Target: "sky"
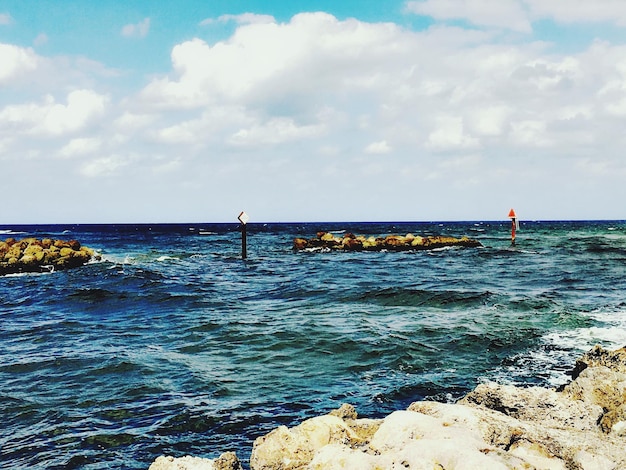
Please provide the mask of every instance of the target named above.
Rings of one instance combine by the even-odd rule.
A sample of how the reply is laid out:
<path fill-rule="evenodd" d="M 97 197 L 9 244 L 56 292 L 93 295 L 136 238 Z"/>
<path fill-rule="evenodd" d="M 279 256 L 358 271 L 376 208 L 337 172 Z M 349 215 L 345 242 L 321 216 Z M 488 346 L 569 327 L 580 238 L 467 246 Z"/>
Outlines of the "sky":
<path fill-rule="evenodd" d="M 236 222 L 240 211 L 246 211 L 252 222 L 505 220 L 513 207 L 521 220 L 626 219 L 626 1 L 618 0 L 180 0 L 173 2 L 146 0 L 0 0 L 0 224 Z"/>

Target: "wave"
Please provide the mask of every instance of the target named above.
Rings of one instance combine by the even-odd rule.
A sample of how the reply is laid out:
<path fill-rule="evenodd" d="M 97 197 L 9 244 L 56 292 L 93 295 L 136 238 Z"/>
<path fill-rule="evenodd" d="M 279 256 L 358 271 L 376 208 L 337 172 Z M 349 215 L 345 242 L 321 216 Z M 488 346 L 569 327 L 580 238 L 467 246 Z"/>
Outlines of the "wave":
<path fill-rule="evenodd" d="M 0 277 L 10 278 L 29 277 L 43 276 L 48 275 L 54 273 L 54 272 L 53 268 L 52 270 L 47 270 L 40 272 L 29 272 L 17 273 L 13 273 L 2 275 L 0 275 Z"/>
<path fill-rule="evenodd" d="M 155 260 L 159 262 L 170 261 L 178 261 L 179 259 L 179 258 L 166 255 L 162 255 Z"/>
<path fill-rule="evenodd" d="M 371 291 L 358 295 L 354 300 L 362 302 L 373 303 L 385 306 L 425 306 L 438 307 L 446 305 L 457 305 L 461 304 L 465 306 L 476 304 L 483 304 L 492 297 L 492 293 L 485 291 L 469 291 L 435 290 L 409 289 L 392 287 L 384 289 Z"/>
<path fill-rule="evenodd" d="M 592 254 L 597 254 L 613 256 L 617 257 L 618 259 L 622 259 L 626 258 L 626 246 L 615 246 L 600 242 L 595 242 L 597 243 L 592 243 L 587 246 L 586 251 Z"/>
<path fill-rule="evenodd" d="M 10 468 L 146 468 L 161 453 L 199 454 L 209 449 L 235 450 L 245 458 L 254 439 L 281 424 L 289 425 L 326 412 L 344 402 L 352 402 L 363 416 L 376 417 L 424 398 L 450 402 L 472 389 L 480 379 L 542 385 L 563 383 L 577 356 L 596 342 L 608 347 L 626 345 L 626 305 L 620 288 L 624 283 L 625 233 L 604 227 L 622 227 L 622 221 L 603 225 L 539 227 L 522 231 L 517 246 L 509 248 L 508 225 L 473 225 L 487 249 L 413 254 L 342 253 L 336 256 L 292 254 L 291 237 L 315 233 L 321 224 L 251 226 L 249 261 L 242 263 L 239 254 L 239 235 L 233 227 L 195 223 L 179 227 L 75 226 L 72 235 L 88 246 L 104 247 L 103 263 L 57 274 L 56 279 L 46 274 L 28 274 L 34 278 L 0 279 L 3 329 L 0 333 L 0 371 L 6 379 L 0 394 L 0 414 L 5 414 L 2 459 Z M 412 224 L 331 224 L 354 233 L 435 233 L 466 234 L 470 224 Z M 59 234 L 66 226 L 24 229 L 36 234 Z"/>
<path fill-rule="evenodd" d="M 114 297 L 115 293 L 110 290 L 102 288 L 79 288 L 74 292 L 68 295 L 71 298 L 73 298 L 88 302 L 100 302 L 108 298 Z"/>
<path fill-rule="evenodd" d="M 494 371 L 494 376 L 497 381 L 508 384 L 523 385 L 534 384 L 557 387 L 569 381 L 572 368 L 578 358 L 595 344 L 599 344 L 608 349 L 616 349 L 626 346 L 626 310 L 618 306 L 601 309 L 590 312 L 575 312 L 563 311 L 556 315 L 552 323 L 554 328 L 543 333 L 535 347 L 511 356 L 503 361 L 503 365 Z"/>

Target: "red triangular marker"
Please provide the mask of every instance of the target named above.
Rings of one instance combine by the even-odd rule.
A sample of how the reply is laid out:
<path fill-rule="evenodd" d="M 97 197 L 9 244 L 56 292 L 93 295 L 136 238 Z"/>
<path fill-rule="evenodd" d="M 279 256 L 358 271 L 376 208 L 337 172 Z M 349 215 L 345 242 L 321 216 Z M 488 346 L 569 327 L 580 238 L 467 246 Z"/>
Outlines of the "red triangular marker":
<path fill-rule="evenodd" d="M 514 209 L 511 209 L 508 215 L 509 218 L 516 218 L 516 215 Z"/>

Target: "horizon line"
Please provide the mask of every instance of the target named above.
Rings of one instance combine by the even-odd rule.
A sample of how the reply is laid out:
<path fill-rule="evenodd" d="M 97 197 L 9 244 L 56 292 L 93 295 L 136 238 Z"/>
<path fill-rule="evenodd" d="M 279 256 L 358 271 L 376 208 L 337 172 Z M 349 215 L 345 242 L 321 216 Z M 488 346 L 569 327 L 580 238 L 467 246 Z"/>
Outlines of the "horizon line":
<path fill-rule="evenodd" d="M 405 221 L 397 220 L 377 220 L 372 221 L 356 220 L 338 220 L 316 221 L 250 221 L 246 225 L 289 224 L 336 224 L 340 223 L 351 224 L 421 224 L 444 223 L 492 223 L 509 222 L 511 218 L 507 218 L 486 220 L 475 219 L 459 220 L 444 219 L 440 220 L 409 220 Z M 26 222 L 14 223 L 0 223 L 0 227 L 37 226 L 51 226 L 70 225 L 74 226 L 87 225 L 93 226 L 112 225 L 197 225 L 201 224 L 240 225 L 239 221 L 197 221 L 175 222 L 154 222 L 63 222 L 33 223 Z M 518 219 L 520 223 L 565 222 L 626 222 L 626 219 L 583 219 Z"/>

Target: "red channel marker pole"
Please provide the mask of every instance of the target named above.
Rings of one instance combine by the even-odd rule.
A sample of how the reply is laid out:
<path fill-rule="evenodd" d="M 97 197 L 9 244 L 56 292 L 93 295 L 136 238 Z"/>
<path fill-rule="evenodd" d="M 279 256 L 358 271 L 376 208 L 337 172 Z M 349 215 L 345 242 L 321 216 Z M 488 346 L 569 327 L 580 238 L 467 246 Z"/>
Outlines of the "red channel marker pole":
<path fill-rule="evenodd" d="M 517 223 L 516 220 L 517 218 L 514 209 L 511 209 L 509 213 L 508 217 L 511 218 L 512 225 L 511 232 L 511 245 L 515 246 L 516 228 Z"/>

